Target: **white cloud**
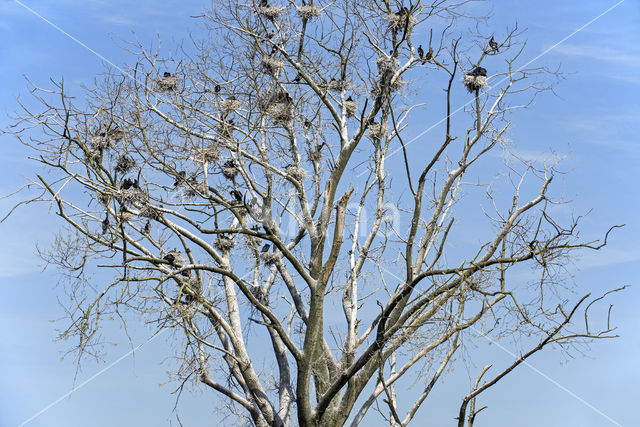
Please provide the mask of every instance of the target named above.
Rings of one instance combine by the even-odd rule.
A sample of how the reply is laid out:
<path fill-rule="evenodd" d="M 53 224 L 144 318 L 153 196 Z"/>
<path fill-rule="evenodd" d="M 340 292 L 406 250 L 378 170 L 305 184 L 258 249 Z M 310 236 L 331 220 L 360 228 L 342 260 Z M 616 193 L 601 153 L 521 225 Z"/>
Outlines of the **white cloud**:
<path fill-rule="evenodd" d="M 561 54 L 569 56 L 574 56 L 583 57 L 595 60 L 607 62 L 614 62 L 616 63 L 634 67 L 640 66 L 640 52 L 635 52 L 630 50 L 618 49 L 610 47 L 605 47 L 594 45 L 561 44 L 552 51 L 557 54 Z"/>

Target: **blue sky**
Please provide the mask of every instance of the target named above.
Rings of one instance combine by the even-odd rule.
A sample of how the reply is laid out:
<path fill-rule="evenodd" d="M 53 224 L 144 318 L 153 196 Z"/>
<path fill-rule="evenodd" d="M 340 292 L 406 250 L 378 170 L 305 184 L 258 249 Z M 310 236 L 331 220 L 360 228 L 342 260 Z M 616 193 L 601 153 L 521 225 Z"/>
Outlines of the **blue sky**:
<path fill-rule="evenodd" d="M 530 364 L 566 389 L 565 391 L 526 365 L 484 396 L 482 404 L 490 407 L 477 418 L 476 426 L 534 426 L 543 425 L 588 426 L 615 426 L 607 417 L 625 426 L 638 424 L 632 410 L 640 397 L 637 356 L 640 352 L 640 317 L 636 308 L 640 295 L 636 281 L 640 252 L 639 192 L 637 187 L 640 153 L 638 138 L 640 131 L 640 2 L 627 0 L 544 55 L 531 65 L 561 66 L 567 77 L 556 89 L 556 96 L 548 93 L 538 98 L 533 107 L 515 115 L 509 136 L 514 142 L 513 149 L 526 158 L 543 158 L 551 152 L 567 156 L 561 167 L 571 173 L 557 177 L 554 191 L 572 202 L 571 209 L 579 215 L 592 210 L 583 223 L 583 237 L 598 238 L 609 225 L 627 223 L 625 230 L 614 233 L 609 246 L 597 254 L 587 254 L 572 265 L 573 280 L 583 292 L 598 292 L 625 284 L 637 285 L 610 299 L 620 339 L 592 344 L 585 355 L 567 359 L 559 351 L 533 356 Z M 20 210 L 0 227 L 0 426 L 17 426 L 68 392 L 74 385 L 75 367 L 72 358 L 60 358 L 67 344 L 52 341 L 57 325 L 53 322 L 64 314 L 55 301 L 63 296 L 55 270 L 44 270 L 35 253 L 36 244 L 46 248 L 60 224 L 45 205 Z M 167 348 L 169 333 L 158 337 L 27 424 L 31 426 L 176 425 L 173 409 L 175 384 L 165 375 L 172 365 Z M 0 78 L 0 126 L 5 127 L 18 106 L 16 98 L 28 98 L 24 76 L 45 87 L 49 78 L 63 78 L 72 87 L 90 83 L 103 67 L 100 58 L 12 0 L 0 3 Z M 113 40 L 135 36 L 148 45 L 156 44 L 158 35 L 169 49 L 198 29 L 190 15 L 198 15 L 205 3 L 193 1 L 80 1 L 26 1 L 22 2 L 113 63 L 120 64 L 130 59 Z M 618 2 L 612 1 L 562 2 L 549 1 L 531 2 L 496 1 L 477 6 L 493 10 L 492 25 L 501 30 L 517 21 L 521 28 L 527 28 L 527 59 L 536 57 Z M 0 194 L 12 193 L 37 171 L 24 148 L 8 135 L 0 135 L 3 166 L 0 170 Z M 183 394 L 178 415 L 186 427 L 223 422 L 215 408 L 216 395 L 207 391 Z M 421 413 L 436 425 L 451 425 L 458 406 L 459 387 L 465 387 L 466 373 L 462 371 L 441 385 L 442 399 L 427 403 Z M 119 345 L 108 349 L 107 364 L 87 362 L 77 376 L 75 385 L 83 382 L 129 351 L 121 330 L 115 324 L 106 330 Z M 482 358 L 502 367 L 512 359 L 504 349 L 490 346 L 481 349 Z M 141 342 L 150 335 L 151 329 L 139 324 L 130 332 Z M 426 127 L 424 120 L 417 120 L 407 133 L 417 135 Z M 0 205 L 2 217 L 15 199 L 2 199 Z"/>

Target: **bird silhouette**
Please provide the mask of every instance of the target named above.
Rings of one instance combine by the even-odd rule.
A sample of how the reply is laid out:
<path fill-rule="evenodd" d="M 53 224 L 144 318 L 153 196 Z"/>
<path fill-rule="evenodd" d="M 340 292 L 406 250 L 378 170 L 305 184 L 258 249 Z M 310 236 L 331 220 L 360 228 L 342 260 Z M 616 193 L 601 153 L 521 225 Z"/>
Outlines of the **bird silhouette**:
<path fill-rule="evenodd" d="M 433 57 L 433 49 L 430 47 L 424 58 L 423 62 L 428 61 L 430 61 Z"/>
<path fill-rule="evenodd" d="M 108 230 L 110 225 L 108 214 L 102 222 L 102 231 L 104 235 Z"/>
<path fill-rule="evenodd" d="M 420 59 L 424 61 L 424 51 L 421 44 L 418 48 L 417 51 Z"/>
<path fill-rule="evenodd" d="M 304 127 L 306 128 L 310 128 L 312 124 L 310 120 L 305 118 L 304 123 Z"/>
<path fill-rule="evenodd" d="M 175 256 L 173 253 L 173 251 L 172 251 L 168 253 L 162 258 L 170 264 L 173 265 L 173 264 L 175 260 Z"/>
<path fill-rule="evenodd" d="M 495 42 L 494 37 L 495 36 L 492 36 L 488 43 L 490 48 L 493 52 L 498 52 L 499 47 L 497 42 Z"/>
<path fill-rule="evenodd" d="M 218 84 L 216 84 L 214 88 L 214 91 L 217 95 L 220 92 L 221 88 L 222 87 Z"/>
<path fill-rule="evenodd" d="M 186 176 L 186 172 L 183 170 L 184 171 L 179 171 L 178 174 L 174 183 L 174 187 L 175 187 L 179 186 Z"/>
<path fill-rule="evenodd" d="M 143 229 L 143 234 L 149 234 L 151 229 L 151 226 L 150 221 L 147 221 Z"/>
<path fill-rule="evenodd" d="M 237 190 L 236 191 L 235 189 L 230 191 L 231 196 L 235 199 L 236 203 L 241 203 L 243 202 L 243 198 L 241 193 Z"/>
<path fill-rule="evenodd" d="M 264 7 L 269 7 L 268 0 L 261 0 L 261 6 Z"/>
<path fill-rule="evenodd" d="M 261 252 L 261 253 L 265 253 L 269 251 L 270 248 L 270 244 L 266 244 L 262 247 Z"/>
<path fill-rule="evenodd" d="M 228 159 L 223 165 L 224 168 L 235 168 L 238 166 L 236 161 L 233 159 Z"/>
<path fill-rule="evenodd" d="M 486 77 L 487 73 L 487 71 L 485 68 L 481 67 L 477 66 L 479 67 L 474 68 L 469 74 L 477 77 L 480 76 Z"/>
<path fill-rule="evenodd" d="M 136 179 L 132 179 L 128 178 L 124 180 L 122 185 L 121 188 L 125 190 L 127 190 L 131 188 L 139 188 L 138 180 Z"/>
<path fill-rule="evenodd" d="M 174 249 L 166 254 L 163 258 L 166 261 L 173 267 L 180 268 L 185 265 L 184 264 L 184 260 L 183 256 L 180 251 L 179 252 L 176 247 Z"/>
<path fill-rule="evenodd" d="M 169 72 L 164 72 L 163 75 L 163 77 L 170 77 L 173 75 Z"/>

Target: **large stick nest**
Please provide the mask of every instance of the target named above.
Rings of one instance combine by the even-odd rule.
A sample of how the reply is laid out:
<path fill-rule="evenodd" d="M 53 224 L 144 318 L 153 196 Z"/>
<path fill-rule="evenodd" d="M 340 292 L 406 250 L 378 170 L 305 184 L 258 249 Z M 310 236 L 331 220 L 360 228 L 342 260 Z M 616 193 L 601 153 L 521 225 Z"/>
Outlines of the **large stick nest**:
<path fill-rule="evenodd" d="M 229 238 L 224 236 L 221 236 L 213 243 L 214 247 L 223 252 L 228 251 L 235 247 L 236 243 L 236 242 Z"/>
<path fill-rule="evenodd" d="M 256 12 L 261 15 L 262 15 L 271 20 L 275 19 L 276 18 L 280 15 L 283 9 L 283 8 L 275 6 L 257 6 L 256 8 Z"/>
<path fill-rule="evenodd" d="M 463 77 L 463 82 L 465 86 L 469 92 L 474 92 L 479 89 L 488 85 L 486 76 L 470 74 L 465 74 L 464 79 Z"/>
<path fill-rule="evenodd" d="M 171 76 L 162 76 L 157 79 L 157 88 L 161 91 L 172 91 L 176 89 L 177 89 L 178 83 L 178 78 L 175 76 L 173 76 L 169 75 Z"/>
<path fill-rule="evenodd" d="M 275 57 L 264 54 L 261 59 L 261 64 L 266 73 L 272 76 L 276 76 L 284 67 L 283 61 Z"/>
<path fill-rule="evenodd" d="M 222 101 L 221 104 L 222 109 L 226 110 L 227 111 L 236 111 L 240 108 L 241 104 L 241 101 L 236 99 L 234 95 Z"/>
<path fill-rule="evenodd" d="M 357 111 L 357 103 L 355 100 L 349 99 L 344 101 L 344 106 L 345 112 L 347 117 L 353 117 Z"/>
<path fill-rule="evenodd" d="M 321 9 L 315 5 L 304 5 L 300 6 L 296 6 L 297 11 L 301 18 L 306 19 L 312 19 L 320 16 L 321 14 Z"/>

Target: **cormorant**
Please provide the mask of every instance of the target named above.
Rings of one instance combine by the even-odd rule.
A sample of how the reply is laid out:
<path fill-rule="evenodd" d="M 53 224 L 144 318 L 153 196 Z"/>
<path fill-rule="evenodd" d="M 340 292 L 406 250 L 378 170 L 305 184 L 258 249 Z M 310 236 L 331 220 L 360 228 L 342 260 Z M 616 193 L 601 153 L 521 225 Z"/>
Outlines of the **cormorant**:
<path fill-rule="evenodd" d="M 166 254 L 163 258 L 166 261 L 173 267 L 180 268 L 185 265 L 184 264 L 184 259 L 180 251 L 178 251 L 175 247 L 174 249 Z"/>
<path fill-rule="evenodd" d="M 237 190 L 236 191 L 235 189 L 230 191 L 231 196 L 234 198 L 237 203 L 241 203 L 243 202 L 243 198 L 241 193 Z"/>
<path fill-rule="evenodd" d="M 102 222 L 102 231 L 104 235 L 108 230 L 110 224 L 108 216 L 108 214 Z"/>
<path fill-rule="evenodd" d="M 269 7 L 268 0 L 261 0 L 261 6 L 264 7 Z"/>
<path fill-rule="evenodd" d="M 186 172 L 184 171 L 180 171 L 179 170 L 178 175 L 174 183 L 174 187 L 176 187 L 184 180 L 186 176 Z"/>
<path fill-rule="evenodd" d="M 485 68 L 481 67 L 477 67 L 473 69 L 469 74 L 478 77 L 476 76 L 481 76 L 486 77 L 487 73 L 487 71 Z"/>
<path fill-rule="evenodd" d="M 488 43 L 491 50 L 495 52 L 497 52 L 499 48 L 497 41 L 496 43 L 495 41 L 493 36 L 492 36 Z"/>
<path fill-rule="evenodd" d="M 214 91 L 217 95 L 220 92 L 221 88 L 219 84 L 216 84 L 214 88 Z"/>
<path fill-rule="evenodd" d="M 145 225 L 143 229 L 143 234 L 148 234 L 150 233 L 151 225 L 149 220 L 148 220 Z"/>
<path fill-rule="evenodd" d="M 310 128 L 312 124 L 311 121 L 310 121 L 306 118 L 305 117 L 304 126 L 306 128 Z"/>
<path fill-rule="evenodd" d="M 419 57 L 422 60 L 424 60 L 424 51 L 421 44 L 418 48 L 417 50 Z"/>
<path fill-rule="evenodd" d="M 128 178 L 124 180 L 121 188 L 125 190 L 127 190 L 131 188 L 139 188 L 138 180 L 136 179 L 130 179 Z"/>
<path fill-rule="evenodd" d="M 228 159 L 223 165 L 224 168 L 235 168 L 238 166 L 236 161 L 233 159 Z"/>
<path fill-rule="evenodd" d="M 164 72 L 163 75 L 163 77 L 170 77 L 172 76 L 170 72 Z"/>
<path fill-rule="evenodd" d="M 433 57 L 433 51 L 431 47 L 430 47 L 423 61 L 423 62 L 428 61 L 430 61 Z"/>

